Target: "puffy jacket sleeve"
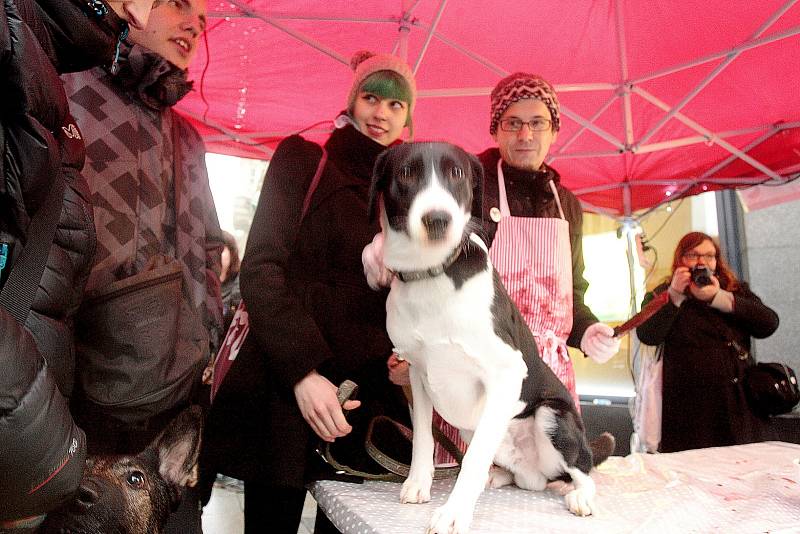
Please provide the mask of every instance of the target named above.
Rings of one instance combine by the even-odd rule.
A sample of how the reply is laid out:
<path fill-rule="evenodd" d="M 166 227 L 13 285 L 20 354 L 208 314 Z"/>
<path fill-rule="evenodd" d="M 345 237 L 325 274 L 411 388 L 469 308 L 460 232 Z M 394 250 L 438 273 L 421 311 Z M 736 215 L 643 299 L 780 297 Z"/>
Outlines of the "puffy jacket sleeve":
<path fill-rule="evenodd" d="M 32 339 L 4 308 L 0 307 L 0 380 L 0 484 L 0 521 L 39 515 L 48 512 L 69 498 L 77 488 L 82 475 L 86 453 L 85 435 L 73 422 L 66 400 L 60 393 L 44 360 L 38 352 Z"/>
<path fill-rule="evenodd" d="M 286 389 L 291 389 L 297 381 L 333 355 L 316 322 L 290 287 L 287 272 L 289 259 L 296 243 L 304 197 L 321 155 L 321 148 L 297 136 L 293 136 L 284 140 L 276 151 L 266 173 L 253 221 L 240 271 L 240 290 L 250 318 L 250 335 L 257 338 L 259 347 L 268 355 L 268 365 Z"/>
<path fill-rule="evenodd" d="M 0 84 L 5 85 L 8 78 L 8 66 L 12 54 L 11 43 L 11 38 L 9 24 L 9 14 L 7 6 L 8 0 L 4 0 L 3 5 L 2 16 L 0 16 Z"/>
<path fill-rule="evenodd" d="M 8 16 L 6 5 L 7 0 L 4 0 L 2 15 L 0 15 L 0 93 L 7 95 L 9 91 L 7 86 L 10 74 L 8 66 L 10 62 L 12 53 L 11 46 L 11 40 Z M 0 123 L 0 146 L 5 146 L 5 136 L 4 129 Z M 0 158 L 0 177 L 5 177 L 4 158 Z M 0 194 L 6 193 L 6 187 L 5 180 L 0 181 Z M 1 114 L 6 114 L 6 105 L 0 104 L 0 110 Z"/>

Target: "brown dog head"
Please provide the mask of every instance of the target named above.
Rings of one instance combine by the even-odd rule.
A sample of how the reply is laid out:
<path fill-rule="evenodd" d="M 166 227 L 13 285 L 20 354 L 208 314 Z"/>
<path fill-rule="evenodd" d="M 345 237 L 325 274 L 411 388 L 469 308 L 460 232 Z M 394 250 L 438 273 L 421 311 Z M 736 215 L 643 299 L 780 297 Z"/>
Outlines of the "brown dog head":
<path fill-rule="evenodd" d="M 179 504 L 184 486 L 193 484 L 199 450 L 202 419 L 200 407 L 193 407 L 182 411 L 145 450 L 136 455 L 92 456 L 88 458 L 81 483 L 73 500 L 49 515 L 40 529 L 41 533 L 78 534 L 160 534 L 169 515 Z"/>

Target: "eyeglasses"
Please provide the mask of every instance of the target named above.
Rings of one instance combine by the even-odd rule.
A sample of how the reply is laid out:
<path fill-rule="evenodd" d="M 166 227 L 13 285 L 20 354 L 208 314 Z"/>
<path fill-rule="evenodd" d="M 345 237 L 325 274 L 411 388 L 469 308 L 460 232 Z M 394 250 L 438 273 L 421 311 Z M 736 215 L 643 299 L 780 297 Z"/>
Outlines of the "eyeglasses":
<path fill-rule="evenodd" d="M 531 131 L 545 131 L 551 128 L 552 121 L 550 119 L 542 118 L 535 118 L 528 121 L 524 121 L 518 118 L 507 118 L 499 121 L 501 130 L 509 132 L 517 132 L 521 130 L 526 123 Z"/>
<path fill-rule="evenodd" d="M 697 261 L 702 257 L 706 262 L 710 262 L 712 260 L 716 259 L 716 253 L 699 254 L 695 252 L 686 252 L 683 256 L 686 260 L 693 261 Z"/>

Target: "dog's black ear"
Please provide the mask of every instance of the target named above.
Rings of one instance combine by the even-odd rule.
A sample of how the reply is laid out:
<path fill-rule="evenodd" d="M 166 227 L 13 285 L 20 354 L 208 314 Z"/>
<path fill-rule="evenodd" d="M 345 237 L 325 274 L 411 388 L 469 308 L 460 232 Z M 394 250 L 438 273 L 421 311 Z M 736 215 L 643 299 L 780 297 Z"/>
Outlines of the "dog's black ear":
<path fill-rule="evenodd" d="M 202 429 L 202 409 L 198 406 L 192 406 L 179 413 L 150 445 L 147 449 L 155 451 L 159 460 L 159 473 L 168 483 L 180 486 L 189 485 L 193 486 L 196 481 L 197 464 L 200 448 L 200 440 Z"/>
<path fill-rule="evenodd" d="M 388 182 L 388 172 L 387 168 L 391 158 L 390 154 L 391 149 L 382 152 L 376 160 L 373 170 L 368 207 L 368 216 L 370 222 L 374 222 L 377 218 L 380 206 L 380 198 Z"/>
<path fill-rule="evenodd" d="M 485 175 L 483 167 L 479 159 L 474 154 L 468 154 L 472 179 L 472 190 L 473 196 L 472 215 L 482 220 L 484 215 L 483 212 L 483 194 Z"/>

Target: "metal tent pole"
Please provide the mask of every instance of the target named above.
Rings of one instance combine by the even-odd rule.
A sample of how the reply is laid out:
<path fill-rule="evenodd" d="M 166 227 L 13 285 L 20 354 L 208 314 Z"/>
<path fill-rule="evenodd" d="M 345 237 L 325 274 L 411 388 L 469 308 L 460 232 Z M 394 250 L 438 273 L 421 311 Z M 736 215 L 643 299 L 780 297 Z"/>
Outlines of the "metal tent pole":
<path fill-rule="evenodd" d="M 727 142 L 721 139 L 712 132 L 679 112 L 676 112 L 675 118 L 683 123 L 690 128 L 708 137 L 709 140 L 728 151 L 775 180 L 781 180 L 780 176 L 764 165 Z M 653 104 L 665 110 L 669 109 L 668 105 L 656 97 L 640 87 L 633 87 L 634 92 Z"/>
<path fill-rule="evenodd" d="M 622 117 L 624 126 L 625 138 L 625 148 L 623 152 L 624 171 L 626 178 L 630 175 L 631 163 L 631 152 L 630 148 L 634 142 L 633 121 L 631 105 L 630 86 L 627 82 L 629 74 L 627 58 L 627 50 L 624 19 L 622 11 L 622 2 L 618 0 L 615 3 L 615 15 L 620 65 L 620 74 L 621 82 L 620 87 L 622 102 Z"/>
<path fill-rule="evenodd" d="M 646 133 L 637 141 L 636 147 L 640 146 L 659 130 L 696 96 L 739 56 L 743 51 L 730 52 L 724 61 L 718 65 L 692 90 L 676 105 L 671 109 Z M 784 14 L 797 0 L 791 0 L 763 23 L 750 38 L 758 38 Z"/>
<path fill-rule="evenodd" d="M 795 26 L 784 31 L 761 38 L 748 41 L 728 50 L 713 53 L 682 64 L 677 65 L 658 71 L 653 72 L 630 81 L 631 84 L 638 85 L 650 80 L 662 77 L 695 67 L 721 58 L 731 54 L 739 53 L 800 34 L 800 26 Z"/>
<path fill-rule="evenodd" d="M 559 155 L 564 154 L 566 150 L 587 128 L 581 125 L 581 127 L 568 138 L 559 148 L 554 154 L 548 157 L 548 164 L 552 159 L 556 159 Z M 618 96 L 614 95 L 599 108 L 589 120 L 590 123 L 593 123 L 617 100 Z M 619 155 L 619 151 L 612 153 L 615 155 Z"/>
<path fill-rule="evenodd" d="M 349 65 L 349 60 L 334 50 L 326 46 L 312 38 L 279 22 L 272 18 L 255 10 L 240 0 L 228 0 L 231 4 L 236 6 L 249 16 L 257 18 L 308 45 L 346 65 Z"/>
<path fill-rule="evenodd" d="M 181 110 L 181 113 L 187 115 L 208 126 L 220 132 L 234 141 L 242 143 L 254 150 L 261 152 L 265 155 L 265 159 L 271 159 L 275 151 L 260 143 L 250 140 L 247 135 L 242 135 L 238 132 L 230 129 L 209 119 L 205 118 L 201 115 L 187 110 Z"/>
<path fill-rule="evenodd" d="M 415 63 L 413 69 L 413 73 L 416 75 L 420 65 L 426 53 L 431 40 L 438 26 L 445 8 L 447 4 L 447 0 L 442 0 L 440 4 L 432 24 L 431 24 L 426 36 L 424 43 Z"/>

